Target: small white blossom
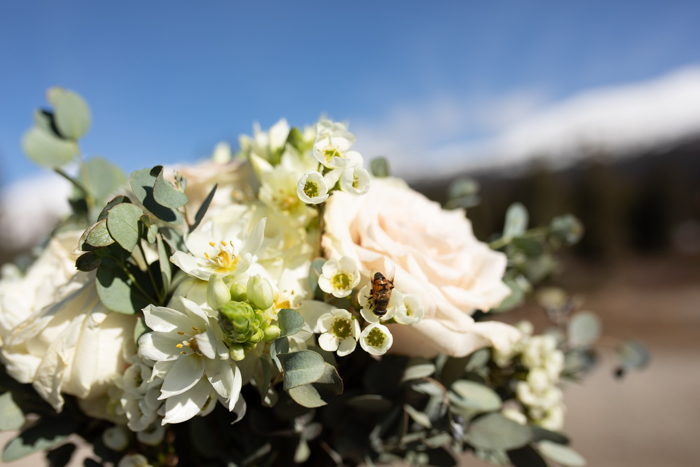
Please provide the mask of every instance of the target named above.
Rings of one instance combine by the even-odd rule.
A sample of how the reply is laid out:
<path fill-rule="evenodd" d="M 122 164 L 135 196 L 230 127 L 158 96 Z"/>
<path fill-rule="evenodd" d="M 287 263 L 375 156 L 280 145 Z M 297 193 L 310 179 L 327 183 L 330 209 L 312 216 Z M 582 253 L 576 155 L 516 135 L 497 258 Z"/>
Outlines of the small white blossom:
<path fill-rule="evenodd" d="M 360 327 L 358 322 L 348 311 L 341 309 L 336 309 L 319 317 L 318 322 L 319 329 L 322 333 L 319 337 L 318 342 L 320 347 L 324 350 L 331 352 L 336 352 L 340 356 L 348 355 L 354 351 L 360 334 Z"/>
<path fill-rule="evenodd" d="M 132 455 L 127 455 L 122 458 L 117 465 L 117 467 L 153 467 L 148 461 L 146 457 L 140 454 L 134 454 Z"/>
<path fill-rule="evenodd" d="M 410 325 L 419 322 L 424 316 L 424 309 L 417 297 L 411 294 L 405 294 L 403 297 L 403 306 L 397 307 L 397 311 L 394 318 L 398 323 Z"/>
<path fill-rule="evenodd" d="M 259 275 L 249 276 L 247 284 L 246 291 L 247 298 L 253 306 L 261 310 L 267 310 L 274 304 L 274 291 L 269 281 Z"/>
<path fill-rule="evenodd" d="M 328 187 L 324 178 L 319 172 L 314 171 L 305 173 L 298 181 L 297 186 L 297 195 L 301 201 L 307 204 L 319 204 L 325 201 L 329 196 Z"/>
<path fill-rule="evenodd" d="M 334 123 L 325 120 L 317 123 L 317 138 L 313 147 L 313 155 L 320 163 L 329 168 L 343 168 L 362 164 L 362 157 L 358 152 L 349 150 L 355 142 L 355 136 L 346 130 L 345 126 L 339 123 Z"/>
<path fill-rule="evenodd" d="M 352 195 L 363 195 L 370 189 L 370 173 L 359 165 L 355 165 L 344 169 L 340 178 L 340 187 L 345 192 Z"/>
<path fill-rule="evenodd" d="M 128 431 L 124 429 L 123 425 L 116 425 L 105 430 L 102 435 L 102 440 L 105 445 L 109 448 L 115 451 L 120 451 L 125 450 L 129 443 L 128 435 Z"/>
<path fill-rule="evenodd" d="M 550 409 L 545 413 L 543 417 L 536 421 L 536 424 L 546 429 L 554 431 L 558 431 L 562 429 L 564 422 L 565 406 L 561 403 L 556 405 Z"/>
<path fill-rule="evenodd" d="M 159 424 L 152 424 L 148 429 L 141 431 L 137 433 L 137 437 L 138 441 L 147 445 L 152 446 L 156 446 L 160 444 L 164 438 L 165 432 L 165 427 Z"/>
<path fill-rule="evenodd" d="M 393 343 L 393 337 L 388 328 L 385 326 L 378 323 L 372 323 L 362 331 L 360 342 L 363 349 L 367 352 L 373 355 L 382 355 L 386 353 Z"/>
<path fill-rule="evenodd" d="M 381 316 L 376 315 L 373 311 L 374 307 L 370 300 L 371 290 L 371 285 L 367 285 L 361 289 L 357 296 L 359 304 L 362 307 L 361 314 L 365 320 L 371 323 L 378 323 L 381 321 L 388 321 L 400 313 L 405 315 L 406 313 L 404 301 L 404 295 L 399 291 L 395 289 L 392 292 L 387 309 L 385 314 Z"/>
<path fill-rule="evenodd" d="M 338 298 L 347 297 L 360 282 L 360 274 L 356 262 L 351 258 L 347 257 L 343 257 L 338 260 L 332 259 L 327 261 L 322 268 L 322 273 L 319 277 L 318 282 L 319 287 L 325 292 L 329 293 Z"/>
<path fill-rule="evenodd" d="M 512 408 L 502 409 L 501 413 L 504 417 L 508 418 L 522 425 L 527 425 L 527 418 L 525 414 L 518 410 Z"/>

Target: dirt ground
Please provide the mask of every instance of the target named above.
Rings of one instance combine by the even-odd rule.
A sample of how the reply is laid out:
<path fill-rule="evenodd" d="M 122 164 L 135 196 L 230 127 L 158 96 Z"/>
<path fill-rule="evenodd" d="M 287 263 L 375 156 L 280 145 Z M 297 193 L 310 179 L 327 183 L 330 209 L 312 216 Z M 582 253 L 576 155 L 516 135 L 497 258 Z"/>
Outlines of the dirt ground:
<path fill-rule="evenodd" d="M 572 447 L 585 456 L 592 467 L 692 467 L 700 465 L 700 317 L 700 258 L 650 258 L 626 261 L 617 266 L 569 265 L 560 277 L 570 290 L 580 290 L 584 299 L 584 308 L 598 313 L 603 322 L 605 342 L 612 344 L 618 339 L 636 338 L 645 342 L 652 351 L 651 365 L 644 372 L 630 373 L 620 381 L 612 377 L 615 359 L 611 348 L 601 347 L 601 364 L 580 384 L 571 384 L 564 389 L 567 411 L 565 430 L 573 440 Z M 530 309 L 512 313 L 511 319 L 533 318 L 540 331 L 545 326 L 545 318 Z M 42 455 L 38 454 L 8 465 L 19 467 L 46 465 Z M 477 467 L 488 465 L 470 457 L 460 458 L 460 465 Z M 12 435 L 8 433 L 0 433 L 0 442 L 3 446 Z M 70 465 L 83 465 L 77 460 Z"/>

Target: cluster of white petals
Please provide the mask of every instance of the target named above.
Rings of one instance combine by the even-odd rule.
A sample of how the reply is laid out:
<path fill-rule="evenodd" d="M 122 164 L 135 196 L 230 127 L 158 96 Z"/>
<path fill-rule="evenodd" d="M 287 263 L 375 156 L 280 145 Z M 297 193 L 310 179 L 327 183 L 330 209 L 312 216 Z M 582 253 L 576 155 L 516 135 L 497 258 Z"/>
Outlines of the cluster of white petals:
<path fill-rule="evenodd" d="M 338 260 L 330 260 L 324 263 L 318 282 L 319 287 L 325 292 L 331 294 L 335 297 L 340 298 L 350 295 L 352 291 L 360 282 L 360 273 L 354 260 L 347 257 L 343 257 Z"/>
<path fill-rule="evenodd" d="M 335 309 L 321 316 L 318 321 L 318 327 L 322 334 L 318 337 L 319 346 L 324 350 L 331 352 L 336 352 L 340 356 L 344 356 L 351 353 L 355 350 L 358 338 L 360 337 L 360 326 L 358 320 L 354 318 L 348 311 L 341 309 Z"/>

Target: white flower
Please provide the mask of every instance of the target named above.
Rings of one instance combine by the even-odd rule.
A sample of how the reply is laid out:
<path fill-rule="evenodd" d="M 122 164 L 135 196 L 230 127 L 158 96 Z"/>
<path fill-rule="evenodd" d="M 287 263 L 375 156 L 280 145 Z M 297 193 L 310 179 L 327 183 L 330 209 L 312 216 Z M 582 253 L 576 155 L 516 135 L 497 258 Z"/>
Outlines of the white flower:
<path fill-rule="evenodd" d="M 397 307 L 397 312 L 394 318 L 398 323 L 410 325 L 418 322 L 424 317 L 424 309 L 417 297 L 411 294 L 403 295 L 403 306 Z"/>
<path fill-rule="evenodd" d="M 375 314 L 370 300 L 371 290 L 371 286 L 366 284 L 360 291 L 357 296 L 358 301 L 361 307 L 361 314 L 365 320 L 371 323 L 378 323 L 381 321 L 388 321 L 393 318 L 399 313 L 406 314 L 404 299 L 404 295 L 399 291 L 395 289 L 392 291 L 385 315 L 379 316 Z"/>
<path fill-rule="evenodd" d="M 124 349 L 132 342 L 136 316 L 111 312 L 103 305 L 98 296 L 93 273 L 79 273 L 57 293 L 58 301 L 37 312 L 17 326 L 6 338 L 2 350 L 3 361 L 9 374 L 21 383 L 32 383 L 37 392 L 59 412 L 62 408 L 64 401 L 62 393 L 72 394 L 82 399 L 94 400 L 106 396 L 109 388 L 113 386 L 113 379 L 122 372 L 125 364 Z"/>
<path fill-rule="evenodd" d="M 393 341 L 393 337 L 388 328 L 385 326 L 378 323 L 372 323 L 362 331 L 360 342 L 363 349 L 367 352 L 373 355 L 382 355 L 386 353 L 392 345 Z"/>
<path fill-rule="evenodd" d="M 210 318 L 199 306 L 189 300 L 181 298 L 181 309 L 149 306 L 143 310 L 147 326 L 154 331 L 143 335 L 139 340 L 139 354 L 143 357 L 155 361 L 152 378 L 159 377 L 164 380 L 160 392 L 160 400 L 166 400 L 164 423 L 179 423 L 190 419 L 202 411 L 214 390 L 232 411 L 240 394 L 242 380 L 240 371 L 234 362 L 228 359 L 229 352 L 223 341 L 223 332 L 214 318 Z"/>
<path fill-rule="evenodd" d="M 314 144 L 312 152 L 315 158 L 326 167 L 331 168 L 342 168 L 362 164 L 362 157 L 357 151 L 349 151 L 355 141 L 355 136 L 346 130 L 345 126 L 339 123 L 335 123 L 325 120 L 317 123 L 317 139 Z"/>
<path fill-rule="evenodd" d="M 137 432 L 137 437 L 138 441 L 147 445 L 152 446 L 156 446 L 160 444 L 164 438 L 165 432 L 165 427 L 159 424 L 153 424 L 145 430 Z"/>
<path fill-rule="evenodd" d="M 338 260 L 333 259 L 326 262 L 322 268 L 322 273 L 319 277 L 318 282 L 319 287 L 325 292 L 329 293 L 338 298 L 346 297 L 352 292 L 353 288 L 359 284 L 360 280 L 360 274 L 356 262 L 352 259 L 347 257 L 343 257 Z"/>
<path fill-rule="evenodd" d="M 205 281 L 209 279 L 212 274 L 218 274 L 223 276 L 238 275 L 246 272 L 263 242 L 266 219 L 262 218 L 249 234 L 247 230 L 247 223 L 236 223 L 222 236 L 214 222 L 207 223 L 199 229 L 190 234 L 186 241 L 190 254 L 178 251 L 171 257 L 171 261 L 187 274 Z"/>
<path fill-rule="evenodd" d="M 290 129 L 286 119 L 282 118 L 270 128 L 268 132 L 262 132 L 259 123 L 254 123 L 253 128 L 254 133 L 252 138 L 246 135 L 239 136 L 239 143 L 243 154 L 249 157 L 251 153 L 263 158 L 275 166 L 279 162 L 281 154 L 285 146 Z"/>
<path fill-rule="evenodd" d="M 146 457 L 140 454 L 134 454 L 132 455 L 127 455 L 122 458 L 117 465 L 117 467 L 153 467 L 148 461 Z"/>
<path fill-rule="evenodd" d="M 555 381 L 558 379 L 564 366 L 564 354 L 556 348 L 557 344 L 555 336 L 550 335 L 540 335 L 531 337 L 524 339 L 521 359 L 524 365 L 530 369 L 542 368 L 546 373 L 551 381 Z"/>
<path fill-rule="evenodd" d="M 522 425 L 527 425 L 527 418 L 525 414 L 518 410 L 512 408 L 502 409 L 501 413 L 504 417 L 508 418 Z"/>
<path fill-rule="evenodd" d="M 268 280 L 257 275 L 249 277 L 246 289 L 247 298 L 252 305 L 261 310 L 267 310 L 274 304 L 274 292 L 272 286 Z"/>
<path fill-rule="evenodd" d="M 297 186 L 297 195 L 302 202 L 309 204 L 319 204 L 325 201 L 329 196 L 328 187 L 324 178 L 319 172 L 314 171 L 305 173 L 298 181 Z"/>
<path fill-rule="evenodd" d="M 352 195 L 363 195 L 369 191 L 370 185 L 370 176 L 367 170 L 366 170 L 359 165 L 348 167 L 344 169 L 340 178 L 340 186 L 343 191 Z"/>
<path fill-rule="evenodd" d="M 546 429 L 554 431 L 560 431 L 563 427 L 564 422 L 565 406 L 561 403 L 556 405 L 551 408 L 545 413 L 543 417 L 536 421 L 536 424 Z"/>
<path fill-rule="evenodd" d="M 125 450 L 129 443 L 128 432 L 122 426 L 118 425 L 106 429 L 102 435 L 102 440 L 105 445 L 109 448 L 115 451 L 120 451 Z"/>
<path fill-rule="evenodd" d="M 367 194 L 359 198 L 337 191 L 327 200 L 324 219 L 326 227 L 322 242 L 326 258 L 339 258 L 345 256 L 355 259 L 360 270 L 368 271 L 373 269 L 385 273 L 395 268 L 395 290 L 409 291 L 417 297 L 424 309 L 424 319 L 413 325 L 392 328 L 395 341 L 392 352 L 414 356 L 431 357 L 441 353 L 457 357 L 465 356 L 482 347 L 490 346 L 502 333 L 510 338 L 519 337 L 520 333 L 512 327 L 483 322 L 475 323 L 470 314 L 477 310 L 486 311 L 500 304 L 511 290 L 501 281 L 507 265 L 506 255 L 491 250 L 486 244 L 477 240 L 463 210 L 443 210 L 440 205 L 412 190 L 399 179 L 372 179 L 372 185 Z"/>
<path fill-rule="evenodd" d="M 360 335 L 360 327 L 358 322 L 348 311 L 341 309 L 334 309 L 334 310 L 319 317 L 318 322 L 319 329 L 322 333 L 318 338 L 319 345 L 322 349 L 331 352 L 336 352 L 340 356 L 344 356 L 352 353 L 355 349 L 357 341 Z"/>

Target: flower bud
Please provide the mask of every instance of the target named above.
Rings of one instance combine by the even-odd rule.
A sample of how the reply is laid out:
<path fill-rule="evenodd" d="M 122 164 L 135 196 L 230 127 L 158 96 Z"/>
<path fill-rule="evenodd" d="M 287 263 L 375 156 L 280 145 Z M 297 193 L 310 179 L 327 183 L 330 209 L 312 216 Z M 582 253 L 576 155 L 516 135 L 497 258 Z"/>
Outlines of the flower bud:
<path fill-rule="evenodd" d="M 274 304 L 274 292 L 272 287 L 268 280 L 256 275 L 249 278 L 247 285 L 247 294 L 249 302 L 258 309 L 265 310 L 269 309 Z"/>
<path fill-rule="evenodd" d="M 245 357 L 245 350 L 243 345 L 235 343 L 232 343 L 229 349 L 229 355 L 231 360 L 238 361 L 242 361 Z"/>
<path fill-rule="evenodd" d="M 231 334 L 234 339 L 239 342 L 246 342 L 255 331 L 255 323 L 256 313 L 248 303 L 244 302 L 240 302 L 230 301 L 221 307 L 220 312 L 222 318 L 220 321 L 223 330 Z"/>
<path fill-rule="evenodd" d="M 230 288 L 230 294 L 232 300 L 242 302 L 247 300 L 247 295 L 246 288 L 242 285 L 237 283 L 233 283 Z"/>
<path fill-rule="evenodd" d="M 255 344 L 256 344 L 262 341 L 265 335 L 263 330 L 261 329 L 256 329 L 252 336 L 248 339 L 248 342 Z"/>
<path fill-rule="evenodd" d="M 264 341 L 269 342 L 270 342 L 276 339 L 280 336 L 281 332 L 281 330 L 278 326 L 274 325 L 269 325 L 264 331 Z"/>
<path fill-rule="evenodd" d="M 122 451 L 128 447 L 129 441 L 128 436 L 125 430 L 122 426 L 114 426 L 105 430 L 102 434 L 102 441 L 106 446 L 114 451 Z"/>
<path fill-rule="evenodd" d="M 231 301 L 231 292 L 224 282 L 223 277 L 217 274 L 212 274 L 209 280 L 207 288 L 207 302 L 212 309 L 219 310 L 222 306 Z"/>

